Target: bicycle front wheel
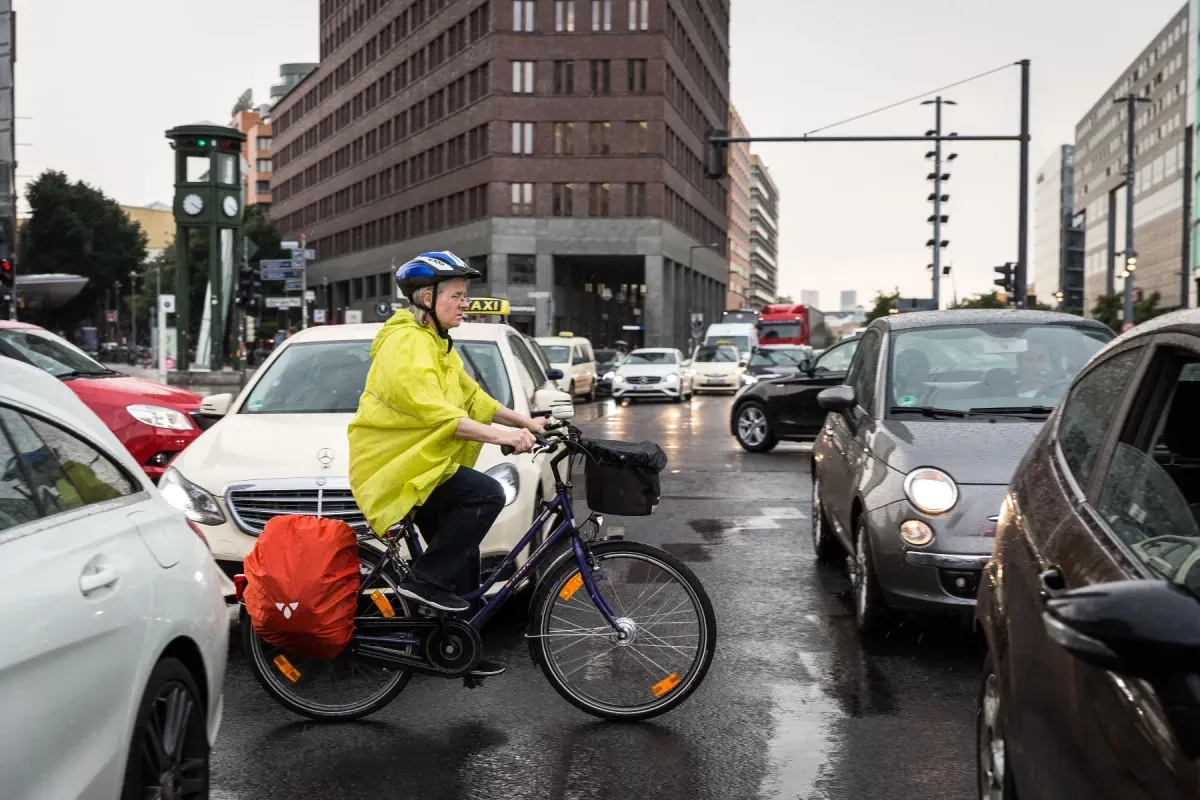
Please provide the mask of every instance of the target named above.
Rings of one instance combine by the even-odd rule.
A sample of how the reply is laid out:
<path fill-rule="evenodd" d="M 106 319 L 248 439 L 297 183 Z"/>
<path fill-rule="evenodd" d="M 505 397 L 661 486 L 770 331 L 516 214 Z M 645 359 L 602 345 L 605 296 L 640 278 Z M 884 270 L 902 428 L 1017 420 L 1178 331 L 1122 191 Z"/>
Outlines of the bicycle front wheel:
<path fill-rule="evenodd" d="M 680 705 L 700 685 L 710 666 L 716 645 L 716 621 L 711 602 L 694 573 L 678 559 L 657 548 L 634 542 L 605 542 L 590 548 L 597 567 L 593 572 L 594 584 L 615 615 L 623 634 L 619 636 L 592 601 L 574 558 L 566 561 L 545 579 L 533 604 L 532 649 L 548 680 L 565 699 L 588 713 L 608 720 L 635 721 L 660 715 Z"/>

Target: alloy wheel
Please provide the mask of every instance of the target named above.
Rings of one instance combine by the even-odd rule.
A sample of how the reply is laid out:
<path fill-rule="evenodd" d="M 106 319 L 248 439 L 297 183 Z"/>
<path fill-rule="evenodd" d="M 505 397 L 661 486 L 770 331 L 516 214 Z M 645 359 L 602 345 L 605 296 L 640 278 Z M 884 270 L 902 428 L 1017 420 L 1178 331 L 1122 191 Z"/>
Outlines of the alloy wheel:
<path fill-rule="evenodd" d="M 1005 795 L 1006 761 L 1005 744 L 1000 714 L 1001 704 L 998 679 L 994 671 L 987 674 L 982 695 L 978 737 L 979 777 L 980 800 L 1004 800 Z"/>
<path fill-rule="evenodd" d="M 196 703 L 187 687 L 179 681 L 172 681 L 162 687 L 144 724 L 142 747 L 142 797 L 167 800 L 207 797 L 207 745 L 205 728 Z"/>
<path fill-rule="evenodd" d="M 812 499 L 811 506 L 812 528 L 812 534 L 814 551 L 819 551 L 822 538 L 824 534 L 823 530 L 822 515 L 820 497 L 820 483 L 819 478 L 813 478 L 812 485 Z"/>
<path fill-rule="evenodd" d="M 738 419 L 738 435 L 748 446 L 755 447 L 760 445 L 765 441 L 767 434 L 767 421 L 764 413 L 757 406 L 748 406 L 740 412 Z"/>

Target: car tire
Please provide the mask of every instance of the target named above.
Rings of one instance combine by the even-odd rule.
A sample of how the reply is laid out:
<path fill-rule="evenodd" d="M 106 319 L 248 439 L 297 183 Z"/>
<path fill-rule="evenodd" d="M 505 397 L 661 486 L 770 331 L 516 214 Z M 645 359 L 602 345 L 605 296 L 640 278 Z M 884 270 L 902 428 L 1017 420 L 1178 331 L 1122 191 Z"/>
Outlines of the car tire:
<path fill-rule="evenodd" d="M 832 563 L 844 558 L 846 554 L 844 548 L 831 529 L 820 499 L 820 480 L 814 475 L 812 482 L 811 522 L 812 528 L 813 548 L 818 561 L 824 563 Z"/>
<path fill-rule="evenodd" d="M 573 401 L 576 397 L 576 383 L 572 380 L 569 384 L 568 393 Z"/>
<path fill-rule="evenodd" d="M 750 401 L 745 403 L 735 411 L 735 436 L 740 444 L 746 451 L 756 453 L 764 453 L 774 449 L 778 442 L 771 428 L 769 419 L 764 406 L 757 402 Z"/>
<path fill-rule="evenodd" d="M 886 626 L 887 607 L 876 577 L 872 546 L 865 513 L 857 520 L 855 539 L 855 554 L 849 559 L 852 566 L 851 574 L 853 589 L 856 626 L 860 634 L 865 637 L 876 635 Z"/>
<path fill-rule="evenodd" d="M 121 800 L 136 800 L 155 795 L 156 786 L 160 796 L 186 798 L 207 798 L 209 794 L 209 768 L 210 750 L 207 727 L 207 710 L 192 674 L 179 659 L 165 657 L 156 664 L 150 675 L 138 709 L 126 765 Z M 173 735 L 175 747 L 167 747 L 162 739 Z M 144 756 L 144 750 L 156 757 L 153 764 Z M 148 737 L 160 739 L 157 746 Z M 166 781 L 170 789 L 163 793 Z"/>
<path fill-rule="evenodd" d="M 977 764 L 977 783 L 980 800 L 1016 800 L 1017 794 L 1006 741 L 1002 695 L 993 657 L 989 651 L 983 666 L 977 708 L 977 737 L 976 742 Z"/>
<path fill-rule="evenodd" d="M 587 396 L 587 402 L 595 402 L 597 398 L 598 391 L 597 390 L 597 382 L 594 378 L 591 383 L 591 386 Z"/>

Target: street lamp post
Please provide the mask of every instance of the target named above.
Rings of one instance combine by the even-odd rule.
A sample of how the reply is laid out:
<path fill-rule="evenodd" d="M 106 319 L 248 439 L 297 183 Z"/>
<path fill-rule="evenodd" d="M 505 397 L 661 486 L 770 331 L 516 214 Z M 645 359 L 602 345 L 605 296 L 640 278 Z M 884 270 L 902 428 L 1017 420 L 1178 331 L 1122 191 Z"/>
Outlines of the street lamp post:
<path fill-rule="evenodd" d="M 948 201 L 948 195 L 942 195 L 942 183 L 951 176 L 942 172 L 942 107 L 957 105 L 954 101 L 945 99 L 939 95 L 933 100 L 922 101 L 922 105 L 935 105 L 935 128 L 926 135 L 934 137 L 934 150 L 926 154 L 926 158 L 933 158 L 934 170 L 927 178 L 933 182 L 934 193 L 929 198 L 933 204 L 933 214 L 928 220 L 933 226 L 933 237 L 926 245 L 933 247 L 932 264 L 932 299 L 934 310 L 940 308 L 941 251 L 950 243 L 941 238 L 941 225 L 948 222 L 948 216 L 942 213 L 942 203 Z M 955 159 L 957 154 L 951 153 L 947 160 Z"/>
<path fill-rule="evenodd" d="M 137 343 L 136 312 L 135 292 L 137 275 L 136 270 L 130 270 L 130 302 L 131 306 L 130 310 L 131 326 L 131 346 L 136 349 Z"/>
<path fill-rule="evenodd" d="M 114 284 L 113 300 L 115 336 L 119 345 L 121 335 L 119 308 L 121 283 L 118 279 Z"/>
<path fill-rule="evenodd" d="M 1149 98 L 1130 93 L 1123 98 L 1114 99 L 1114 104 L 1126 103 L 1127 144 L 1125 184 L 1126 194 L 1126 214 L 1125 269 L 1120 276 L 1124 278 L 1124 328 L 1133 326 L 1133 302 L 1134 274 L 1137 254 L 1134 248 L 1134 204 L 1135 174 L 1135 121 L 1137 102 L 1150 103 Z"/>

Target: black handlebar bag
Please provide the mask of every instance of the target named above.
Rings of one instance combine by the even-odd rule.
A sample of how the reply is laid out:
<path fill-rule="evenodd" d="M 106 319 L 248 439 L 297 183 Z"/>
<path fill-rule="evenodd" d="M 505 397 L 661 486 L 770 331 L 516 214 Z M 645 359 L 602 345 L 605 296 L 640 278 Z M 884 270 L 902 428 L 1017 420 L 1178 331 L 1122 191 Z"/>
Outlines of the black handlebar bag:
<path fill-rule="evenodd" d="M 580 444 L 589 454 L 584 458 L 587 505 L 593 512 L 622 516 L 645 516 L 653 513 L 661 497 L 659 474 L 667 465 L 668 459 L 662 448 L 653 442 L 645 441 L 635 443 L 610 440 L 600 440 L 581 437 Z"/>

